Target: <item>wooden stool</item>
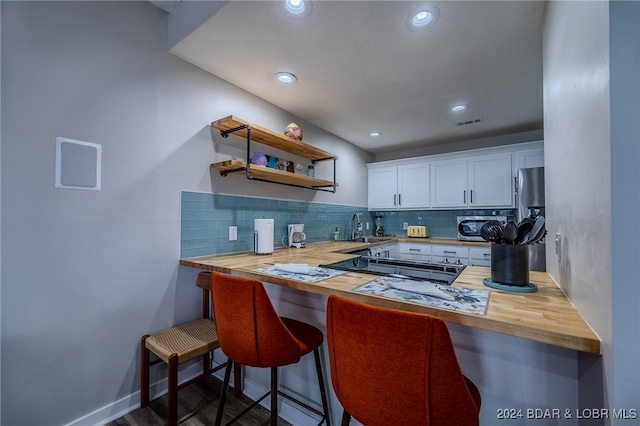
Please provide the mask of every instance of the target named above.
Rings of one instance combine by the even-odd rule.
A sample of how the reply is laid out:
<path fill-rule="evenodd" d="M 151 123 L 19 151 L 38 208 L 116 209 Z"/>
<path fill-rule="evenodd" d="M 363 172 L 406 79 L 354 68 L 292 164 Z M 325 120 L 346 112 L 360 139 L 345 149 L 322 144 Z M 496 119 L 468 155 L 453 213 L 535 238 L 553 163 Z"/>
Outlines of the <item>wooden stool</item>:
<path fill-rule="evenodd" d="M 161 331 L 155 334 L 143 336 L 141 340 L 141 408 L 149 405 L 149 367 L 162 361 L 168 365 L 168 426 L 177 425 L 177 395 L 179 390 L 195 382 L 204 378 L 225 367 L 227 363 L 211 368 L 210 352 L 220 347 L 215 324 L 213 320 L 207 318 L 194 321 Z M 194 359 L 202 355 L 203 373 L 181 384 L 178 384 L 178 366 L 183 363 Z M 150 351 L 159 358 L 150 363 Z M 237 375 L 234 380 L 240 380 Z"/>

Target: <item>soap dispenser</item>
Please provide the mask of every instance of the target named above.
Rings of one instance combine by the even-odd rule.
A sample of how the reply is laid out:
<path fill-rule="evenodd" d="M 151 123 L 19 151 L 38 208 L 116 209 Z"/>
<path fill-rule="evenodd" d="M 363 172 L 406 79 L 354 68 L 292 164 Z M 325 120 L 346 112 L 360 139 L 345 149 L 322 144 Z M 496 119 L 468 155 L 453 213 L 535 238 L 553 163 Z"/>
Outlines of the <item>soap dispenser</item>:
<path fill-rule="evenodd" d="M 334 240 L 337 241 L 341 238 L 340 237 L 339 229 L 337 226 L 334 232 Z"/>

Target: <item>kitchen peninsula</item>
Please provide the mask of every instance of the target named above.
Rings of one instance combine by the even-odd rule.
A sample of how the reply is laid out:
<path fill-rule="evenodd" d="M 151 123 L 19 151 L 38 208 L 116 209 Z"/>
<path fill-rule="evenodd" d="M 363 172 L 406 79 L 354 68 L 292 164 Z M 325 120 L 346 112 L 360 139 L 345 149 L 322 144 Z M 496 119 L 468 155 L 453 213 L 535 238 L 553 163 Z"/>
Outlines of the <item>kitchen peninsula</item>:
<path fill-rule="evenodd" d="M 450 323 L 516 337 L 587 353 L 601 354 L 601 344 L 599 339 L 575 308 L 546 272 L 531 271 L 530 277 L 539 289 L 534 293 L 519 293 L 491 290 L 486 316 L 470 315 L 433 307 L 354 292 L 353 289 L 372 280 L 372 275 L 352 272 L 314 283 L 308 283 L 258 272 L 254 270 L 279 263 L 303 263 L 313 266 L 341 261 L 356 257 L 350 252 L 378 245 L 383 243 L 339 242 L 333 241 L 309 244 L 305 249 L 285 248 L 276 249 L 272 255 L 257 256 L 252 253 L 241 253 L 180 259 L 181 265 L 204 270 L 215 271 L 258 280 L 301 291 L 326 295 L 335 294 L 376 305 L 434 315 Z M 483 278 L 490 276 L 490 268 L 468 266 L 454 282 L 453 286 L 479 290 L 489 290 L 482 282 Z M 429 239 L 429 244 L 438 243 L 433 239 Z"/>

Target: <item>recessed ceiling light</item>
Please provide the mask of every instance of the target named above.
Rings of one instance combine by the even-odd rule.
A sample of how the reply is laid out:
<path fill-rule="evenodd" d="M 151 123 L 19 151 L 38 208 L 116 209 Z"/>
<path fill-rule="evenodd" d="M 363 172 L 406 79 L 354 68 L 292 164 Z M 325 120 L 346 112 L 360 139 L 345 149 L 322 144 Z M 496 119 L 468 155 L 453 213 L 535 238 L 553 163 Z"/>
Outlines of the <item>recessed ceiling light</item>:
<path fill-rule="evenodd" d="M 285 84 L 292 84 L 296 82 L 297 80 L 296 76 L 291 73 L 287 72 L 277 72 L 275 76 L 278 81 Z"/>
<path fill-rule="evenodd" d="M 286 0 L 284 1 L 285 5 L 285 9 L 290 13 L 296 15 L 300 15 L 304 13 L 306 9 L 306 4 L 304 0 Z"/>
<path fill-rule="evenodd" d="M 452 106 L 450 110 L 453 112 L 460 112 L 465 110 L 468 109 L 469 105 L 465 104 L 459 104 L 459 105 Z"/>
<path fill-rule="evenodd" d="M 381 132 L 377 131 L 372 131 L 371 133 L 370 131 L 370 136 L 373 137 L 377 137 L 381 136 Z"/>
<path fill-rule="evenodd" d="M 439 16 L 439 10 L 434 7 L 428 7 L 419 9 L 413 12 L 410 19 L 410 27 L 415 28 L 424 28 L 433 25 L 437 20 Z"/>

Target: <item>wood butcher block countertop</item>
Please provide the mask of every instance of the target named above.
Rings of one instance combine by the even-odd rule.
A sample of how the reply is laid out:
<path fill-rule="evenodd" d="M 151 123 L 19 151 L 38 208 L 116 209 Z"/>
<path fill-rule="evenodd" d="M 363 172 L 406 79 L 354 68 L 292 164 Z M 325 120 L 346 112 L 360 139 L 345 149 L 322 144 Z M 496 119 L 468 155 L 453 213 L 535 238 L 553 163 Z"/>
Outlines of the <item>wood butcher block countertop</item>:
<path fill-rule="evenodd" d="M 181 259 L 181 265 L 255 279 L 303 291 L 327 295 L 336 294 L 371 304 L 409 311 L 420 312 L 438 316 L 447 322 L 522 338 L 584 352 L 596 354 L 601 354 L 601 344 L 599 339 L 565 295 L 546 272 L 530 271 L 530 280 L 537 285 L 538 291 L 534 293 L 515 293 L 491 289 L 483 285 L 482 279 L 490 276 L 490 268 L 468 266 L 454 282 L 454 286 L 491 291 L 486 317 L 473 315 L 351 291 L 355 288 L 373 279 L 373 275 L 351 272 L 315 283 L 308 283 L 256 272 L 252 270 L 278 263 L 303 263 L 314 267 L 355 257 L 347 252 L 382 244 L 378 243 L 340 242 L 332 241 L 310 244 L 304 249 L 286 248 L 276 249 L 273 254 L 256 256 L 251 252 Z M 436 240 L 428 238 L 398 238 L 393 241 L 412 241 L 436 244 L 445 244 L 447 240 Z M 450 240 L 451 244 L 460 242 Z"/>

